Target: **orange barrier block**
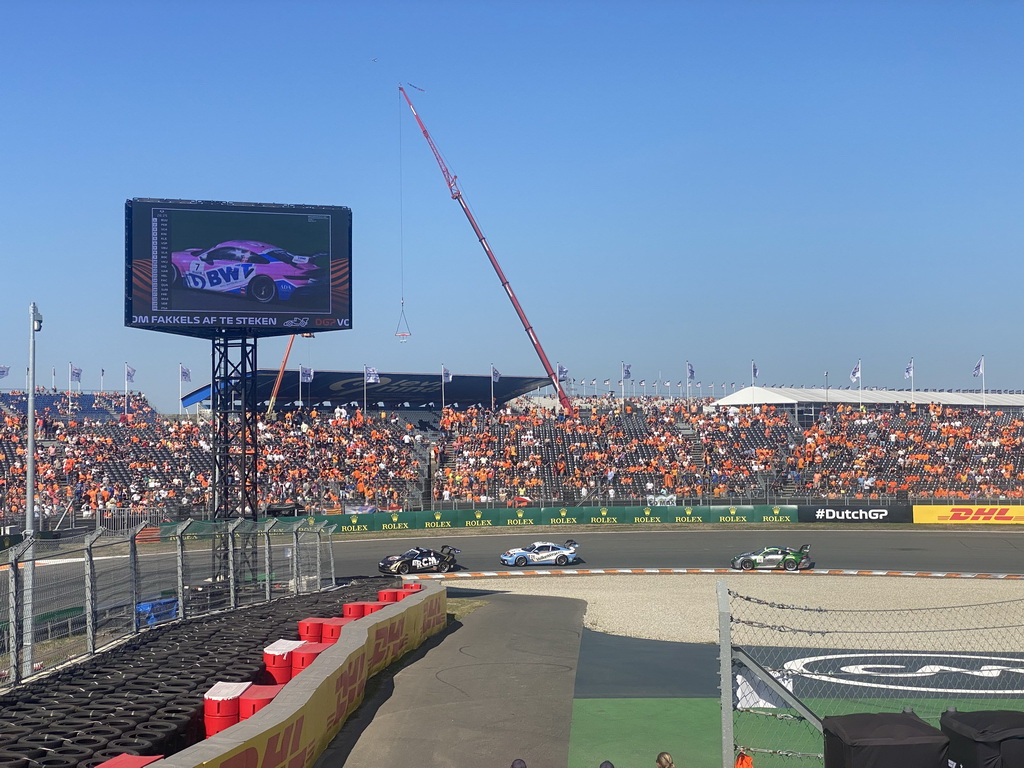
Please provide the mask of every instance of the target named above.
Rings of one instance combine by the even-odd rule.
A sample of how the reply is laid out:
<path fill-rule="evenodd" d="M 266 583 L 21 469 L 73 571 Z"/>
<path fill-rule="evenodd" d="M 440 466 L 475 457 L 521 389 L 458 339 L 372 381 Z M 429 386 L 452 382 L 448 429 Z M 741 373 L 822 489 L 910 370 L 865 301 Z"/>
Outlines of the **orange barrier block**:
<path fill-rule="evenodd" d="M 223 682 L 217 682 L 204 695 L 204 721 L 206 736 L 211 736 L 224 730 L 239 721 L 239 697 L 253 684 L 246 682 L 241 683 Z"/>
<path fill-rule="evenodd" d="M 285 684 L 292 678 L 292 655 L 295 649 L 305 645 L 305 641 L 285 640 L 281 639 L 264 648 L 263 657 L 266 669 L 264 679 L 273 684 Z"/>
<path fill-rule="evenodd" d="M 308 642 L 320 642 L 322 633 L 322 618 L 306 618 L 298 622 L 298 633 L 301 640 Z"/>
<path fill-rule="evenodd" d="M 407 591 L 400 589 L 385 589 L 378 592 L 378 602 L 392 603 L 400 601 L 405 595 Z"/>
<path fill-rule="evenodd" d="M 276 685 L 252 685 L 239 698 L 239 720 L 247 719 L 271 702 L 276 695 L 285 687 L 281 684 Z"/>
<path fill-rule="evenodd" d="M 419 591 L 423 589 L 422 584 L 415 582 L 407 582 L 402 584 L 402 590 L 413 591 Z"/>
<path fill-rule="evenodd" d="M 336 643 L 340 637 L 342 628 L 347 624 L 357 619 L 351 618 L 327 618 L 323 620 L 322 637 L 321 642 L 331 644 Z"/>
<path fill-rule="evenodd" d="M 96 768 L 142 768 L 156 761 L 163 759 L 164 755 L 150 756 L 120 754 L 105 761 L 99 764 Z"/>
<path fill-rule="evenodd" d="M 294 677 L 311 664 L 319 654 L 331 646 L 331 643 L 305 643 L 303 646 L 292 652 L 292 677 Z"/>

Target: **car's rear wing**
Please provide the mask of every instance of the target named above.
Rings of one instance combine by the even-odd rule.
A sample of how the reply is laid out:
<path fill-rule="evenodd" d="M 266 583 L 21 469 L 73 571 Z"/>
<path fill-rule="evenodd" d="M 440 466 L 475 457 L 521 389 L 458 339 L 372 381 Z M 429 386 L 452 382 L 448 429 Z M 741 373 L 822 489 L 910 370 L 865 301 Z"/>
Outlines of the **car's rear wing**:
<path fill-rule="evenodd" d="M 809 554 L 811 546 L 811 545 L 807 544 L 800 546 L 800 552 L 805 554 Z"/>
<path fill-rule="evenodd" d="M 575 549 L 579 547 L 579 543 L 572 539 L 568 539 L 565 543 L 566 547 Z"/>

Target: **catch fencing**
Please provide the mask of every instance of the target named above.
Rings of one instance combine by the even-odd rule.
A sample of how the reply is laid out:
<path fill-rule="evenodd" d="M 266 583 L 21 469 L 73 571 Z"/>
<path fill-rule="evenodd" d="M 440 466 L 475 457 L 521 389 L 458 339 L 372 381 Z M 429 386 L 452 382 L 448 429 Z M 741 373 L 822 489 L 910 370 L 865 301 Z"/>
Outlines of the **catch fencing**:
<path fill-rule="evenodd" d="M 722 707 L 723 767 L 732 767 L 738 750 L 751 755 L 758 768 L 820 768 L 823 764 L 822 718 L 847 714 L 898 712 L 908 708 L 938 728 L 940 715 L 951 706 L 963 711 L 1024 710 L 1024 600 L 1010 590 L 1011 599 L 965 604 L 942 600 L 942 590 L 935 590 L 936 606 L 900 605 L 900 596 L 891 593 L 876 604 L 850 606 L 848 594 L 817 595 L 818 606 L 790 604 L 739 593 L 718 582 Z"/>
<path fill-rule="evenodd" d="M 333 587 L 336 580 L 332 543 L 336 526 L 325 522 L 267 519 L 257 522 L 241 519 L 205 521 L 188 520 L 177 525 L 156 527 L 141 524 L 128 531 L 99 529 L 85 532 L 66 532 L 59 538 L 31 537 L 0 553 L 0 688 L 12 685 L 74 659 L 90 655 L 123 638 L 164 623 Z"/>

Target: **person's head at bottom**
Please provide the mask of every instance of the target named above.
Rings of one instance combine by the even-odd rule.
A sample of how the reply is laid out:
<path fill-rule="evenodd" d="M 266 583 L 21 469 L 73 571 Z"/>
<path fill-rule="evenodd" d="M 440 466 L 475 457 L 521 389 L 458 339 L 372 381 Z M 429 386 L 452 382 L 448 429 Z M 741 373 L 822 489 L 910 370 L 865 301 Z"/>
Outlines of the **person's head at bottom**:
<path fill-rule="evenodd" d="M 607 761 L 603 761 L 600 765 L 599 768 L 615 768 L 613 763 L 610 761 L 605 760 Z"/>
<path fill-rule="evenodd" d="M 675 768 L 675 765 L 671 753 L 663 752 L 658 754 L 656 761 L 657 768 Z"/>
<path fill-rule="evenodd" d="M 518 759 L 513 760 L 511 764 L 510 768 L 527 768 L 525 761 L 517 758 Z"/>

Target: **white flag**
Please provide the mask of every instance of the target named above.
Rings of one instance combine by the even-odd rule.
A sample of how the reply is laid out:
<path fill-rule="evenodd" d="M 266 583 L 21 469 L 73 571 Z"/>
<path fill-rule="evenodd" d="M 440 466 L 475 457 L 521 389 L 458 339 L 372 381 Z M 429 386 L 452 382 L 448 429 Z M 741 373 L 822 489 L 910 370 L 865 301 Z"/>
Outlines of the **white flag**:
<path fill-rule="evenodd" d="M 191 373 L 190 369 L 179 364 L 180 372 L 180 380 L 183 382 L 191 382 Z"/>
<path fill-rule="evenodd" d="M 81 382 L 82 368 L 72 365 L 70 375 L 70 380 L 73 382 Z"/>
<path fill-rule="evenodd" d="M 442 366 L 442 383 L 450 383 L 453 377 L 450 371 L 446 367 Z"/>
<path fill-rule="evenodd" d="M 914 377 L 914 361 L 912 357 L 905 369 L 904 376 L 905 379 L 909 379 Z"/>
<path fill-rule="evenodd" d="M 857 382 L 861 377 L 861 362 L 859 359 L 857 363 L 853 369 L 850 374 L 850 378 L 851 382 Z"/>
<path fill-rule="evenodd" d="M 310 367 L 300 366 L 300 382 L 306 384 L 311 383 L 313 379 L 313 369 Z"/>
<path fill-rule="evenodd" d="M 125 376 L 126 382 L 130 383 L 134 383 L 134 378 L 136 371 L 136 369 L 126 364 L 125 369 Z"/>
<path fill-rule="evenodd" d="M 375 367 L 366 367 L 364 377 L 367 384 L 375 383 L 379 383 L 380 379 L 379 375 Z"/>
<path fill-rule="evenodd" d="M 501 375 L 499 371 L 492 364 L 491 369 L 491 377 L 493 383 L 497 383 L 500 381 Z"/>
<path fill-rule="evenodd" d="M 0 378 L 8 377 L 10 367 L 8 366 L 0 366 Z"/>
<path fill-rule="evenodd" d="M 622 376 L 623 380 L 628 380 L 632 378 L 631 373 L 631 364 L 626 364 L 622 363 Z"/>
<path fill-rule="evenodd" d="M 974 368 L 973 372 L 973 376 L 976 377 L 984 375 L 984 356 L 982 356 Z"/>

